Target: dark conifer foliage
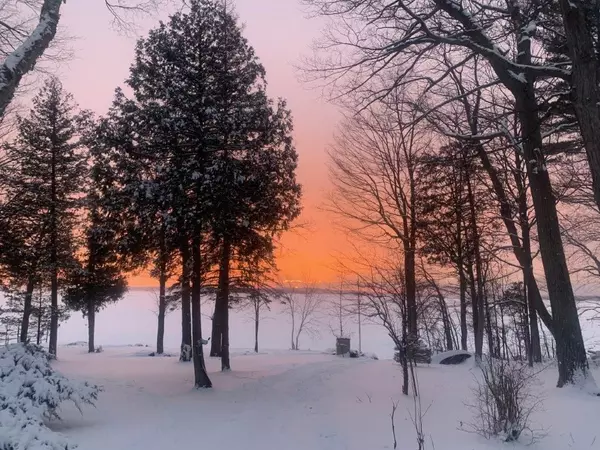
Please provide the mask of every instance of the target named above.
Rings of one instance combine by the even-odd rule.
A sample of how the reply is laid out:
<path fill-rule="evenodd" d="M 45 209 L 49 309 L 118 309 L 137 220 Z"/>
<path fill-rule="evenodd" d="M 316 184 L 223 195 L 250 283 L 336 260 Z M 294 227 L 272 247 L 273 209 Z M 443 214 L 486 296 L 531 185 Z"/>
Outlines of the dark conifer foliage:
<path fill-rule="evenodd" d="M 182 360 L 193 355 L 197 387 L 210 387 L 204 366 L 200 313 L 200 297 L 210 271 L 217 268 L 219 275 L 215 325 L 224 370 L 229 369 L 228 344 L 228 321 L 230 274 L 238 259 L 247 258 L 254 253 L 271 255 L 274 247 L 273 239 L 299 214 L 300 188 L 295 179 L 297 157 L 292 140 L 292 119 L 284 101 L 271 101 L 266 94 L 265 71 L 242 34 L 234 15 L 220 2 L 197 0 L 190 3 L 189 10 L 176 14 L 140 41 L 127 83 L 134 92 L 131 99 L 118 90 L 110 114 L 100 124 L 96 146 L 111 169 L 104 182 L 130 231 L 123 246 L 139 262 L 153 260 L 156 275 L 160 277 L 161 260 L 165 269 L 175 261 L 180 270 L 179 278 L 182 315 Z"/>
<path fill-rule="evenodd" d="M 103 173 L 107 170 L 101 167 L 99 161 L 94 161 L 90 170 L 87 192 L 83 203 L 86 217 L 83 233 L 83 248 L 78 252 L 83 255 L 77 260 L 75 265 L 69 272 L 66 282 L 66 288 L 64 294 L 64 301 L 71 309 L 81 311 L 88 321 L 88 350 L 91 354 L 96 350 L 94 337 L 95 331 L 96 313 L 109 304 L 120 300 L 126 291 L 127 284 L 122 259 L 119 255 L 118 235 L 121 226 L 118 222 L 118 215 L 114 213 L 108 200 L 104 197 L 99 185 L 103 179 Z"/>
<path fill-rule="evenodd" d="M 17 138 L 6 149 L 8 157 L 12 164 L 6 178 L 7 201 L 3 208 L 2 264 L 16 285 L 25 287 L 24 311 L 21 329 L 21 341 L 26 339 L 32 307 L 31 299 L 34 287 L 40 284 L 50 289 L 51 307 L 49 347 L 50 354 L 56 354 L 58 326 L 60 312 L 58 299 L 60 286 L 67 271 L 72 268 L 75 260 L 76 244 L 74 235 L 83 182 L 86 172 L 86 155 L 81 137 L 81 127 L 87 120 L 88 114 L 78 112 L 72 96 L 64 91 L 60 82 L 55 78 L 50 78 L 33 101 L 33 106 L 28 116 L 19 119 Z"/>

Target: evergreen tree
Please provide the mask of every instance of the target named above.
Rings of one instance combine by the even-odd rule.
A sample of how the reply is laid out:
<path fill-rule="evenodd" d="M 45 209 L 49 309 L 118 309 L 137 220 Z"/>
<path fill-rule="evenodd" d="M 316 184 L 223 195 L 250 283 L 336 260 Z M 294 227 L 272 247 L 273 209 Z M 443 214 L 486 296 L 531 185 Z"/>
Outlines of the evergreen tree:
<path fill-rule="evenodd" d="M 274 105 L 265 94 L 264 70 L 241 33 L 234 16 L 216 1 L 196 0 L 191 2 L 189 11 L 176 14 L 139 42 L 128 82 L 134 93 L 132 100 L 118 92 L 110 114 L 102 127 L 103 154 L 112 159 L 120 192 L 129 200 L 124 209 L 135 216 L 147 253 L 157 255 L 162 233 L 166 239 L 166 248 L 177 248 L 181 272 L 179 276 L 182 311 L 182 358 L 192 346 L 197 387 L 210 387 L 204 366 L 200 314 L 200 297 L 209 272 L 216 262 L 220 267 L 219 309 L 225 304 L 223 317 L 214 323 L 221 325 L 220 340 L 227 349 L 227 315 L 230 279 L 229 273 L 234 258 L 255 251 L 272 251 L 274 236 L 286 228 L 299 211 L 298 201 L 300 191 L 295 179 L 296 156 L 291 137 L 291 117 L 283 102 Z M 222 368 L 229 369 L 228 354 L 224 354 Z"/>
<path fill-rule="evenodd" d="M 14 275 L 27 285 L 22 330 L 26 336 L 31 308 L 31 294 L 35 283 L 48 284 L 50 289 L 51 313 L 49 352 L 56 356 L 58 324 L 60 314 L 58 300 L 59 284 L 67 270 L 72 266 L 76 249 L 74 239 L 76 212 L 80 205 L 79 196 L 85 171 L 86 159 L 82 141 L 79 137 L 80 125 L 86 120 L 87 114 L 77 112 L 72 96 L 66 93 L 57 79 L 50 78 L 33 101 L 33 106 L 28 117 L 19 119 L 17 139 L 7 147 L 8 158 L 16 162 L 7 181 L 13 214 L 8 214 L 5 219 L 9 230 L 15 230 L 16 234 L 11 238 L 13 246 L 8 252 L 2 252 L 5 258 L 17 258 L 25 253 L 28 263 L 24 270 L 13 271 Z M 23 245 L 22 250 L 16 248 Z"/>
<path fill-rule="evenodd" d="M 96 313 L 108 304 L 120 300 L 126 291 L 127 284 L 119 258 L 117 237 L 119 225 L 111 210 L 103 197 L 98 185 L 101 180 L 102 169 L 97 162 L 91 169 L 90 185 L 85 201 L 87 216 L 87 221 L 84 232 L 85 244 L 85 252 L 75 268 L 70 271 L 64 295 L 64 301 L 72 309 L 81 311 L 88 321 L 88 348 L 89 354 L 95 352 L 94 338 Z"/>
<path fill-rule="evenodd" d="M 164 216 L 159 218 L 159 222 L 157 223 L 158 231 L 157 248 L 155 252 L 150 273 L 152 277 L 157 279 L 159 283 L 157 339 L 156 352 L 159 355 L 164 353 L 164 341 L 165 319 L 169 305 L 174 302 L 170 299 L 167 293 L 167 281 L 175 274 L 177 259 L 177 247 L 173 244 L 175 239 L 169 239 L 167 232 L 168 228 L 165 222 L 168 218 Z"/>
<path fill-rule="evenodd" d="M 35 287 L 40 284 L 41 280 L 40 268 L 44 266 L 44 250 L 42 244 L 46 235 L 46 228 L 42 224 L 38 215 L 39 211 L 33 202 L 26 200 L 31 198 L 27 192 L 18 192 L 3 205 L 3 214 L 0 220 L 0 266 L 5 283 L 3 287 L 6 295 L 10 297 L 12 302 L 19 304 L 16 308 L 20 317 L 20 331 L 19 342 L 27 342 L 29 335 L 29 327 L 32 310 L 32 300 Z"/>
<path fill-rule="evenodd" d="M 242 35 L 235 16 L 226 5 L 212 2 L 198 2 L 189 14 L 214 15 L 215 61 L 213 68 L 215 80 L 213 114 L 215 118 L 214 141 L 208 143 L 209 159 L 205 180 L 196 186 L 199 198 L 203 199 L 203 204 L 212 206 L 200 216 L 208 218 L 209 235 L 217 254 L 219 273 L 213 325 L 211 356 L 222 356 L 222 370 L 230 370 L 229 351 L 229 316 L 232 267 L 255 252 L 266 253 L 272 252 L 274 235 L 284 230 L 298 214 L 300 189 L 295 179 L 296 155 L 291 138 L 292 122 L 284 101 L 274 104 L 266 95 L 265 71 L 255 55 L 253 49 Z"/>

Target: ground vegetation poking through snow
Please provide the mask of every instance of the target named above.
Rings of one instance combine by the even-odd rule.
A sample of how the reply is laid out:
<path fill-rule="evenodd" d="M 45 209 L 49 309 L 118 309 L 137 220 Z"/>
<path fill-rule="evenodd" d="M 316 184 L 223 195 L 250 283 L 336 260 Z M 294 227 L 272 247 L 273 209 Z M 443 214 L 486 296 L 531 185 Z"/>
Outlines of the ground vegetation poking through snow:
<path fill-rule="evenodd" d="M 475 417 L 472 426 L 473 431 L 487 438 L 497 437 L 506 442 L 517 441 L 524 430 L 530 430 L 530 415 L 541 406 L 541 400 L 532 394 L 532 387 L 536 380 L 536 374 L 526 363 L 519 361 L 509 361 L 486 357 L 480 363 L 481 375 L 476 377 L 477 383 L 473 390 L 475 397 L 474 404 L 470 405 Z"/>
<path fill-rule="evenodd" d="M 80 411 L 83 405 L 94 405 L 100 391 L 98 386 L 85 382 L 75 382 L 56 372 L 52 369 L 50 355 L 39 346 L 28 344 L 13 344 L 0 349 L 0 450 L 68 450 L 74 448 L 63 436 L 50 430 L 46 425 L 46 421 L 60 418 L 58 412 L 62 402 L 72 402 Z"/>

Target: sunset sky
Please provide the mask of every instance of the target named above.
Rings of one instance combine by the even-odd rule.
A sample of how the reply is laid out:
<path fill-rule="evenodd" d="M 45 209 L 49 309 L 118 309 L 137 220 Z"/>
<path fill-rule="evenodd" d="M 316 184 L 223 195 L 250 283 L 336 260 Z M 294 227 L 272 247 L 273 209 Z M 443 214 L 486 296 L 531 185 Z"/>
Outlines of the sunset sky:
<path fill-rule="evenodd" d="M 339 116 L 337 109 L 323 99 L 319 90 L 301 83 L 297 69 L 302 57 L 310 55 L 312 42 L 319 37 L 324 21 L 309 18 L 305 7 L 297 0 L 237 0 L 235 4 L 240 20 L 245 26 L 245 34 L 267 71 L 268 91 L 271 96 L 286 98 L 294 116 L 296 145 L 300 157 L 298 176 L 304 191 L 304 211 L 298 222 L 306 226 L 299 231 L 288 233 L 283 239 L 277 256 L 282 278 L 295 280 L 310 279 L 321 283 L 335 279 L 336 255 L 345 250 L 346 240 L 345 234 L 334 229 L 331 216 L 320 209 L 330 187 L 328 180 L 326 148 L 332 139 Z M 76 38 L 68 44 L 72 48 L 74 57 L 58 69 L 66 89 L 72 93 L 82 108 L 90 109 L 103 115 L 111 103 L 114 89 L 123 84 L 132 60 L 136 36 L 123 36 L 110 27 L 111 17 L 101 0 L 87 0 L 78 2 L 67 2 L 63 8 L 60 33 Z M 167 19 L 169 11 L 165 9 L 154 18 L 138 19 L 138 36 L 142 36 L 161 19 Z M 131 279 L 131 285 L 155 284 L 146 275 Z"/>

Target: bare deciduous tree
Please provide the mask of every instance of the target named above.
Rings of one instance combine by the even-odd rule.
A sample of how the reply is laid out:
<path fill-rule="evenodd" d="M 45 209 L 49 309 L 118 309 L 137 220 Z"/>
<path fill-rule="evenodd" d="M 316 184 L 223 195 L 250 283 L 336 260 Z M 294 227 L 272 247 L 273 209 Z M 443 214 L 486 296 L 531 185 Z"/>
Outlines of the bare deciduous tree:
<path fill-rule="evenodd" d="M 332 294 L 327 303 L 327 312 L 330 317 L 329 327 L 335 338 L 349 338 L 349 325 L 350 315 L 355 313 L 351 310 L 357 305 L 350 305 L 346 298 L 346 294 L 344 291 L 344 279 L 341 277 L 338 291 Z"/>
<path fill-rule="evenodd" d="M 281 288 L 281 300 L 284 306 L 285 313 L 290 317 L 291 325 L 291 350 L 299 350 L 299 343 L 300 337 L 303 333 L 314 334 L 318 332 L 319 317 L 318 315 L 322 306 L 322 298 L 315 283 L 305 283 L 303 287 L 297 289 L 289 285 Z"/>
<path fill-rule="evenodd" d="M 381 99 L 392 104 L 394 94 L 399 89 L 423 95 L 447 83 L 451 73 L 446 69 L 438 70 L 440 54 L 452 52 L 454 67 L 476 58 L 481 59 L 490 78 L 475 90 L 498 86 L 512 98 L 519 125 L 520 150 L 525 163 L 536 218 L 539 246 L 552 308 L 553 330 L 557 345 L 559 387 L 585 379 L 589 370 L 572 286 L 561 236 L 555 197 L 544 151 L 540 97 L 536 88 L 541 81 L 562 80 L 569 82 L 570 74 L 561 64 L 539 56 L 537 25 L 547 19 L 545 10 L 536 2 L 507 1 L 505 6 L 490 0 L 457 2 L 453 0 L 378 2 L 367 0 L 305 0 L 319 14 L 331 17 L 336 21 L 327 31 L 326 42 L 320 47 L 327 55 L 316 59 L 306 72 L 310 77 L 324 80 L 333 90 L 333 97 L 351 99 L 355 107 L 361 109 Z M 426 109 L 422 117 L 440 108 L 460 101 L 461 96 L 438 97 Z M 475 135 L 470 139 L 485 140 L 491 136 Z"/>
<path fill-rule="evenodd" d="M 24 76 L 33 69 L 40 58 L 48 48 L 55 37 L 60 19 L 62 6 L 66 0 L 4 0 L 0 5 L 0 11 L 6 11 L 9 6 L 17 12 L 21 12 L 25 9 L 39 11 L 37 23 L 34 27 L 29 26 L 30 18 L 21 14 L 14 14 L 10 16 L 15 22 L 0 20 L 0 54 L 3 58 L 0 68 L 0 117 L 4 116 L 6 109 L 11 102 Z M 105 0 L 106 6 L 113 15 L 116 24 L 122 28 L 126 28 L 130 26 L 127 16 L 151 11 L 159 5 L 158 0 L 119 0 L 113 1 Z"/>
<path fill-rule="evenodd" d="M 431 141 L 422 127 L 409 123 L 413 116 L 403 100 L 404 93 L 396 92 L 390 103 L 373 105 L 361 113 L 348 118 L 343 123 L 334 146 L 330 152 L 331 162 L 331 175 L 334 191 L 329 208 L 341 217 L 346 228 L 358 236 L 383 243 L 397 245 L 403 256 L 403 268 L 405 273 L 408 331 L 412 340 L 416 340 L 418 333 L 416 295 L 417 216 L 416 197 L 417 186 L 416 173 L 418 160 Z"/>
<path fill-rule="evenodd" d="M 404 272 L 403 267 L 393 259 L 387 260 L 378 257 L 378 265 L 363 259 L 361 273 L 357 274 L 361 280 L 361 295 L 364 301 L 363 306 L 363 315 L 383 327 L 393 342 L 400 356 L 400 361 L 403 371 L 403 383 L 402 390 L 403 394 L 408 395 L 409 383 L 409 358 L 406 351 L 408 335 L 406 294 Z"/>

